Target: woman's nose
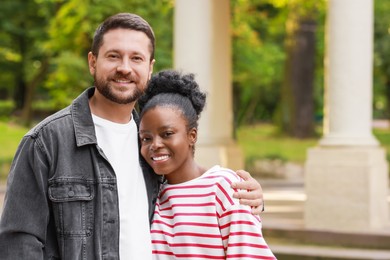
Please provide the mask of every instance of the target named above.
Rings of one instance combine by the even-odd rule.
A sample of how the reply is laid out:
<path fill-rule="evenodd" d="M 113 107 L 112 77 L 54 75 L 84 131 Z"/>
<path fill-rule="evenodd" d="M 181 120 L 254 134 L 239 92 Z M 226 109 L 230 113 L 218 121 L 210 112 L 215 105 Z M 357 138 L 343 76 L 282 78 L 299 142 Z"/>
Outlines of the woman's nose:
<path fill-rule="evenodd" d="M 160 139 L 161 138 L 154 138 L 154 139 L 150 147 L 150 148 L 152 151 L 156 151 L 158 149 L 162 147 L 162 143 Z"/>

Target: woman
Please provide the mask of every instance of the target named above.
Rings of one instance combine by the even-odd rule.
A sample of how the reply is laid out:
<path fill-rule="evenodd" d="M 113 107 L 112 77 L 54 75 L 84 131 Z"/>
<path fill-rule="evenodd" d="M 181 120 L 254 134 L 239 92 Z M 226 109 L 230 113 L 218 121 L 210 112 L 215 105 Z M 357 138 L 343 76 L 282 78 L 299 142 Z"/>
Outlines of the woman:
<path fill-rule="evenodd" d="M 201 92 L 192 74 L 182 75 L 175 71 L 169 70 L 160 72 L 152 78 L 145 94 L 139 101 L 141 111 L 140 118 L 140 124 L 141 154 L 157 174 L 164 175 L 167 181 L 162 187 L 156 206 L 153 222 L 151 228 L 152 243 L 154 259 L 170 259 L 174 258 L 191 259 L 276 259 L 263 238 L 261 230 L 262 226 L 260 218 L 251 214 L 251 210 L 249 206 L 240 205 L 233 197 L 234 190 L 230 187 L 231 183 L 241 180 L 234 171 L 217 166 L 207 169 L 196 163 L 194 159 L 195 145 L 197 140 L 198 120 L 205 103 L 206 95 Z"/>

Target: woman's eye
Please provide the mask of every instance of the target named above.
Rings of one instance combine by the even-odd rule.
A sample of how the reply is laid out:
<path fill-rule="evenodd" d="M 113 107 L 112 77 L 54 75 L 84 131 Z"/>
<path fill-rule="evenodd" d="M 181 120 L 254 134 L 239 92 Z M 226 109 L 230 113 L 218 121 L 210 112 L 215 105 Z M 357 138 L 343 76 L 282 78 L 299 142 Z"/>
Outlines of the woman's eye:
<path fill-rule="evenodd" d="M 169 137 L 169 136 L 173 135 L 173 132 L 165 132 L 164 135 L 165 137 Z"/>
<path fill-rule="evenodd" d="M 140 140 L 141 138 L 141 142 L 145 143 L 151 140 L 151 138 L 147 137 L 141 137 Z"/>

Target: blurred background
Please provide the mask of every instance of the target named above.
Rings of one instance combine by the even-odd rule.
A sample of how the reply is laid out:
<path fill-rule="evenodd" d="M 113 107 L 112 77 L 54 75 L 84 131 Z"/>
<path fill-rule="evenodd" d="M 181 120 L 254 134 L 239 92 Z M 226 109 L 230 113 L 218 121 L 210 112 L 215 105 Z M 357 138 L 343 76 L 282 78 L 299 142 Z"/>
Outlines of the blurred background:
<path fill-rule="evenodd" d="M 326 14 L 326 0 L 321 0 L 230 0 L 232 42 L 234 137 L 245 154 L 245 167 L 255 174 L 271 175 L 280 174 L 289 162 L 297 172 L 304 161 L 307 147 L 313 146 L 321 135 L 323 114 L 324 58 L 324 34 Z M 116 12 L 134 12 L 145 18 L 155 30 L 157 44 L 155 72 L 173 66 L 173 34 L 174 0 L 113 0 L 109 1 L 93 0 L 86 1 L 72 0 L 3 0 L 0 5 L 0 125 L 0 174 L 4 179 L 20 138 L 35 122 L 67 105 L 84 89 L 93 83 L 87 67 L 87 56 L 94 30 L 103 19 Z M 373 105 L 375 124 L 381 127 L 373 131 L 384 147 L 390 147 L 390 138 L 387 121 L 390 113 L 390 34 L 390 0 L 375 0 L 374 94 Z M 305 44 L 288 44 L 299 39 Z"/>
<path fill-rule="evenodd" d="M 231 38 L 233 129 L 232 137 L 244 156 L 245 169 L 262 182 L 268 210 L 263 215 L 266 224 L 264 231 L 272 248 L 281 259 L 390 259 L 390 226 L 378 233 L 367 232 L 363 234 L 328 231 L 319 232 L 303 228 L 305 195 L 304 186 L 304 169 L 308 148 L 316 146 L 323 135 L 324 103 L 324 67 L 327 6 L 331 0 L 230 0 L 230 26 Z M 154 72 L 174 67 L 174 24 L 175 0 L 2 0 L 0 4 L 0 184 L 0 201 L 4 195 L 4 184 L 16 149 L 23 135 L 40 120 L 66 106 L 85 89 L 93 84 L 88 70 L 87 57 L 95 28 L 107 17 L 117 12 L 130 12 L 138 14 L 145 18 L 153 28 L 156 36 L 156 61 Z M 390 24 L 390 0 L 374 0 L 373 88 L 373 133 L 390 160 Z M 388 251 L 384 253 L 369 251 L 373 248 Z M 356 248 L 349 251 L 336 251 L 341 248 Z M 337 200 L 340 196 L 336 194 L 329 202 Z M 321 245 L 321 248 L 307 246 L 313 244 Z M 342 0 L 332 0 L 335 5 Z M 358 250 L 366 248 L 364 252 Z"/>

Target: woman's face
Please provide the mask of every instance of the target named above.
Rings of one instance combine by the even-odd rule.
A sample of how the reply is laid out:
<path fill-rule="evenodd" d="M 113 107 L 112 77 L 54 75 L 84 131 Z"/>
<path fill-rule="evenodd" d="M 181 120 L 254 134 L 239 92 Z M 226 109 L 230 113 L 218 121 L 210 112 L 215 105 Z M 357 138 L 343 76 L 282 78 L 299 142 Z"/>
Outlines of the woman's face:
<path fill-rule="evenodd" d="M 158 106 L 145 112 L 141 120 L 140 125 L 141 154 L 158 175 L 165 175 L 169 183 L 173 184 L 183 182 L 192 179 L 185 175 L 192 171 L 193 164 L 194 160 L 193 155 L 193 147 L 196 141 L 197 132 L 195 128 L 187 130 L 187 121 L 179 108 L 173 107 Z"/>

